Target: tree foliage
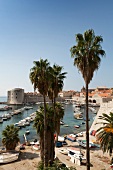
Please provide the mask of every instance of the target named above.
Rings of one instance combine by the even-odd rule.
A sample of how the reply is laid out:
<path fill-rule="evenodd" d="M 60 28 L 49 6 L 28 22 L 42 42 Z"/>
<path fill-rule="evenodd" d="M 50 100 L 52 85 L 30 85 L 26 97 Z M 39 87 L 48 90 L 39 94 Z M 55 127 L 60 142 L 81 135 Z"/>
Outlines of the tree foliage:
<path fill-rule="evenodd" d="M 7 150 L 14 150 L 19 141 L 19 133 L 18 135 L 19 131 L 19 128 L 18 128 L 13 125 L 7 125 L 5 129 L 3 130 L 2 135 L 3 136 L 2 141 L 3 145 L 5 146 Z"/>
<path fill-rule="evenodd" d="M 86 83 L 87 82 L 89 84 L 93 77 L 94 71 L 99 69 L 100 64 L 101 60 L 100 56 L 104 56 L 105 55 L 105 51 L 102 48 L 101 44 L 103 41 L 103 40 L 102 36 L 95 36 L 94 30 L 90 29 L 86 31 L 85 31 L 83 35 L 79 33 L 79 34 L 76 35 L 76 40 L 77 44 L 70 49 L 72 59 L 73 57 L 74 59 L 74 65 L 77 66 L 78 70 L 81 72 L 83 77 Z"/>
<path fill-rule="evenodd" d="M 76 35 L 76 40 L 77 44 L 70 49 L 72 59 L 73 57 L 74 59 L 74 66 L 76 66 L 81 73 L 84 79 L 86 87 L 86 123 L 86 145 L 87 143 L 86 150 L 87 168 L 87 170 L 90 170 L 90 159 L 89 142 L 89 126 L 88 119 L 89 121 L 88 108 L 88 86 L 93 77 L 94 73 L 94 71 L 98 70 L 98 69 L 100 65 L 101 60 L 100 56 L 101 57 L 105 55 L 105 51 L 103 50 L 101 46 L 101 42 L 103 42 L 103 38 L 100 36 L 95 36 L 94 30 L 90 29 L 86 31 L 85 31 L 83 35 L 79 33 L 79 34 Z"/>
<path fill-rule="evenodd" d="M 102 120 L 102 122 L 97 123 L 102 125 L 97 131 L 97 138 L 100 142 L 101 148 L 103 152 L 109 152 L 110 157 L 111 156 L 113 151 L 113 113 L 108 114 L 110 115 L 103 113 L 102 116 L 99 117 L 100 120 Z"/>

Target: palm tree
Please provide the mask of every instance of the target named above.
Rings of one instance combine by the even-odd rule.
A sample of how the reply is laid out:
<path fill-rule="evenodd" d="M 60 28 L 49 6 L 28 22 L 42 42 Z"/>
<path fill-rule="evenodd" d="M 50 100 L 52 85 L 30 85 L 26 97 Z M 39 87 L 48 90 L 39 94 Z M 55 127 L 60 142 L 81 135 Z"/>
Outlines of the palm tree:
<path fill-rule="evenodd" d="M 53 118 L 54 116 L 54 122 L 55 120 L 55 112 L 56 108 L 55 110 L 56 98 L 58 97 L 58 93 L 61 91 L 62 91 L 64 83 L 64 80 L 66 77 L 67 72 L 63 72 L 62 74 L 62 71 L 63 67 L 55 64 L 54 63 L 53 67 L 50 68 L 50 76 L 51 82 L 49 88 L 48 95 L 51 100 L 52 100 L 54 110 L 54 114 Z"/>
<path fill-rule="evenodd" d="M 87 170 L 90 170 L 90 159 L 89 142 L 89 131 L 88 114 L 88 86 L 93 77 L 94 71 L 98 70 L 101 60 L 100 56 L 104 56 L 105 55 L 105 51 L 103 49 L 102 51 L 101 42 L 103 42 L 103 38 L 100 36 L 95 36 L 94 30 L 90 29 L 86 31 L 85 31 L 83 35 L 81 34 L 77 34 L 76 36 L 76 40 L 77 44 L 70 49 L 71 55 L 74 59 L 74 65 L 77 66 L 78 70 L 81 72 L 85 82 L 86 88 L 86 132 L 87 150 L 86 154 L 87 162 Z"/>
<path fill-rule="evenodd" d="M 33 127 L 35 127 L 37 132 L 38 135 L 39 133 L 40 141 L 40 145 L 41 155 L 41 159 L 44 163 L 44 109 L 41 105 L 40 108 L 40 109 L 36 111 L 36 118 L 35 116 Z"/>
<path fill-rule="evenodd" d="M 98 118 L 103 121 L 98 123 L 98 124 L 102 124 L 104 126 L 102 126 L 98 129 L 96 133 L 97 135 L 96 134 L 97 140 L 101 141 L 100 142 L 101 148 L 103 152 L 109 152 L 109 155 L 112 156 L 113 148 L 113 113 L 108 114 L 110 115 L 106 114 L 102 113 L 104 114 Z"/>
<path fill-rule="evenodd" d="M 34 87 L 34 90 L 38 89 L 39 92 L 43 95 L 44 101 L 44 166 L 47 167 L 48 165 L 48 160 L 47 141 L 46 143 L 47 137 L 47 128 L 46 113 L 46 97 L 48 92 L 49 82 L 49 67 L 50 65 L 47 59 L 46 60 L 40 59 L 40 61 L 34 61 L 34 66 L 35 67 L 31 68 L 30 73 L 30 79 Z"/>
<path fill-rule="evenodd" d="M 38 111 L 36 111 L 36 116 L 34 121 L 34 125 L 33 125 L 36 129 L 37 130 L 37 134 L 39 134 L 40 138 L 40 142 L 41 156 L 41 160 L 44 161 L 44 139 L 43 141 L 44 137 L 43 139 L 44 129 L 44 108 L 42 105 Z M 55 158 L 52 158 L 51 149 L 51 143 L 52 137 L 51 133 L 52 135 L 54 130 L 53 125 L 53 108 L 46 104 L 46 108 L 47 120 L 46 118 L 47 122 L 47 134 L 46 139 L 48 140 L 46 140 L 48 148 L 48 160 L 52 160 Z"/>
<path fill-rule="evenodd" d="M 2 135 L 3 136 L 2 141 L 3 144 L 6 148 L 6 150 L 14 150 L 19 141 L 19 136 L 18 131 L 19 133 L 19 128 L 18 128 L 13 125 L 7 125 L 5 129 L 3 130 Z"/>
<path fill-rule="evenodd" d="M 56 102 L 56 98 L 58 97 L 58 93 L 61 91 L 62 91 L 64 83 L 63 84 L 64 78 L 67 76 L 64 76 L 68 73 L 64 72 L 62 74 L 63 67 L 55 64 L 54 63 L 53 67 L 50 67 L 50 76 L 51 82 L 49 88 L 48 95 L 49 97 L 52 101 L 53 106 L 54 110 L 53 118 L 53 122 L 55 122 L 56 114 L 56 110 L 55 106 Z M 54 154 L 54 131 L 53 134 L 53 140 L 51 141 L 53 144 L 52 148 L 53 152 L 52 153 Z M 54 123 L 54 127 L 55 129 L 55 125 Z M 52 156 L 54 157 L 54 155 Z"/>
<path fill-rule="evenodd" d="M 55 114 L 56 112 L 55 117 L 55 124 L 56 128 L 55 126 L 56 132 L 56 141 L 58 141 L 58 136 L 60 132 L 60 120 L 63 118 L 64 114 L 64 109 L 61 104 L 57 102 L 55 105 Z"/>

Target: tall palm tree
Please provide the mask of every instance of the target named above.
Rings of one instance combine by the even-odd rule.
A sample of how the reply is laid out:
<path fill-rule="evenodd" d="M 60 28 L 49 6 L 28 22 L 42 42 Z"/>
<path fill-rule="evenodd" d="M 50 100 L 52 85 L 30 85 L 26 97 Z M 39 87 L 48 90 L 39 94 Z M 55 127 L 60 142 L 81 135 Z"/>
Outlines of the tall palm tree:
<path fill-rule="evenodd" d="M 34 62 L 34 66 L 35 67 L 31 68 L 30 72 L 30 76 L 29 76 L 32 83 L 34 87 L 34 90 L 38 89 L 39 92 L 43 95 L 44 101 L 44 166 L 47 167 L 48 165 L 48 157 L 47 142 L 46 143 L 47 137 L 47 128 L 46 113 L 46 97 L 48 92 L 49 84 L 49 69 L 50 65 L 47 59 L 46 60 L 40 59 L 40 61 L 34 61 L 33 64 Z"/>
<path fill-rule="evenodd" d="M 40 151 L 41 155 L 41 159 L 44 163 L 44 109 L 41 105 L 40 107 L 41 108 L 37 110 L 36 113 L 36 118 L 35 116 L 33 127 L 35 127 L 37 132 L 38 135 L 39 133 L 40 141 L 40 147 L 41 153 Z"/>
<path fill-rule="evenodd" d="M 18 128 L 13 125 L 7 125 L 5 129 L 3 130 L 2 135 L 3 136 L 2 141 L 3 144 L 6 148 L 6 150 L 14 150 L 19 141 L 19 133 L 18 135 L 19 131 L 19 128 Z"/>
<path fill-rule="evenodd" d="M 40 142 L 41 154 L 41 158 L 43 162 L 44 160 L 44 139 L 43 141 L 44 137 L 43 139 L 44 129 L 44 108 L 42 105 L 38 111 L 36 111 L 36 116 L 34 121 L 34 125 L 33 125 L 36 129 L 37 130 L 37 134 L 39 134 L 40 138 Z M 48 145 L 47 144 L 48 148 L 48 160 L 52 160 L 52 162 L 54 158 L 52 157 L 51 150 L 51 143 L 52 137 L 51 133 L 52 135 L 54 130 L 53 125 L 53 107 L 50 106 L 46 104 L 46 108 L 47 120 L 46 118 L 47 122 L 47 137 L 46 135 L 47 140 L 46 141 Z"/>
<path fill-rule="evenodd" d="M 66 72 L 62 72 L 63 68 L 64 67 L 54 64 L 53 67 L 50 67 L 50 76 L 51 82 L 49 88 L 48 95 L 49 97 L 52 101 L 53 107 L 54 109 L 53 122 L 55 122 L 56 114 L 56 110 L 55 106 L 56 102 L 56 98 L 58 97 L 58 93 L 61 91 L 62 91 L 64 83 L 63 80 L 64 82 L 64 78 L 65 78 L 67 73 Z M 53 152 L 52 153 L 54 154 L 54 132 L 53 134 L 53 140 L 51 141 L 53 145 L 52 150 L 53 148 Z M 54 123 L 54 127 L 55 129 L 55 125 Z M 52 156 L 54 157 L 54 155 Z"/>
<path fill-rule="evenodd" d="M 104 114 L 98 118 L 103 121 L 98 123 L 98 124 L 102 124 L 102 126 L 98 129 L 96 133 L 97 135 L 96 134 L 97 140 L 101 141 L 100 142 L 101 148 L 103 152 L 109 152 L 109 155 L 112 156 L 113 148 L 113 113 L 108 114 L 110 115 L 106 114 L 102 113 Z"/>
<path fill-rule="evenodd" d="M 90 170 L 90 159 L 89 142 L 89 131 L 88 114 L 88 86 L 93 77 L 94 71 L 99 69 L 100 64 L 101 60 L 100 56 L 104 56 L 105 55 L 105 51 L 103 49 L 102 51 L 101 42 L 103 42 L 103 38 L 100 36 L 95 36 L 94 30 L 90 29 L 86 31 L 85 31 L 83 35 L 79 33 L 79 34 L 76 35 L 76 40 L 77 44 L 70 49 L 71 55 L 74 59 L 74 65 L 77 66 L 78 70 L 81 72 L 85 82 L 86 88 L 86 137 L 87 145 L 86 149 L 87 149 L 86 155 L 87 161 L 87 170 Z"/>
<path fill-rule="evenodd" d="M 64 109 L 61 104 L 57 102 L 55 105 L 55 114 L 56 112 L 55 117 L 55 124 L 56 128 L 55 126 L 56 134 L 56 141 L 58 141 L 58 136 L 60 132 L 60 120 L 63 118 L 64 114 Z"/>
<path fill-rule="evenodd" d="M 55 110 L 56 98 L 58 97 L 58 93 L 61 91 L 62 91 L 64 83 L 64 80 L 66 77 L 67 72 L 63 72 L 62 74 L 62 71 L 63 67 L 55 64 L 54 63 L 53 67 L 50 68 L 50 76 L 51 82 L 49 88 L 48 95 L 51 100 L 52 100 L 54 111 L 54 120 L 55 118 Z"/>

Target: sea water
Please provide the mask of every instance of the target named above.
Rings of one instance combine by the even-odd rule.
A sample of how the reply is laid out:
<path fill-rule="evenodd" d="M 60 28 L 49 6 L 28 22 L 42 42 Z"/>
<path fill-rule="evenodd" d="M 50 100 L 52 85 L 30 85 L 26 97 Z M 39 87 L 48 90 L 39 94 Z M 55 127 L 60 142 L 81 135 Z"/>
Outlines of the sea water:
<path fill-rule="evenodd" d="M 74 109 L 75 109 L 74 105 L 70 104 L 66 105 L 64 105 L 65 114 L 64 115 L 63 120 L 66 126 L 61 125 L 60 132 L 60 136 L 72 133 L 76 133 L 75 134 L 82 131 L 85 131 L 86 127 L 86 125 L 85 121 L 83 120 L 78 120 L 74 118 Z M 27 117 L 32 113 L 36 111 L 40 106 L 40 105 L 35 104 L 37 105 L 33 105 L 33 109 L 25 110 L 21 113 L 17 115 L 13 115 L 11 118 L 6 121 L 5 121 L 2 123 L 0 123 L 0 145 L 2 145 L 2 132 L 5 128 L 8 125 L 16 123 L 23 119 Z M 26 136 L 29 141 L 31 141 L 35 139 L 39 139 L 39 137 L 36 132 L 36 130 L 33 126 L 33 121 L 32 123 L 31 121 L 30 126 L 26 126 L 25 128 L 21 128 L 19 131 L 19 136 L 21 144 L 22 143 L 24 142 L 24 138 L 23 135 L 25 134 L 25 130 L 28 129 L 30 130 L 30 134 Z M 21 105 L 21 106 L 14 105 L 16 106 L 12 106 L 12 110 L 6 111 L 0 111 L 0 116 L 4 114 L 15 110 L 23 107 L 25 107 Z M 89 127 L 90 127 L 93 121 L 93 117 L 96 115 L 89 110 Z M 4 102 L 8 100 L 7 99 L 6 97 L 1 97 L 0 100 L 0 102 Z M 83 116 L 85 119 L 85 114 L 84 109 L 80 110 L 83 112 Z M 75 128 L 74 125 L 80 125 L 80 128 Z M 0 107 L 6 106 L 4 105 L 0 105 Z M 81 124 L 84 122 L 85 124 Z"/>

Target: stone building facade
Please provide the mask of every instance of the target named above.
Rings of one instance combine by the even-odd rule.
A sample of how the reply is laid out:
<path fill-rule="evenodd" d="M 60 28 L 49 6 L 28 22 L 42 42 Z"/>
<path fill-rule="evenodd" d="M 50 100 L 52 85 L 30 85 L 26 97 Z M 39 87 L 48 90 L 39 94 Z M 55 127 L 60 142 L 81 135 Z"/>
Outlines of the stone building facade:
<path fill-rule="evenodd" d="M 14 88 L 16 89 L 11 89 L 13 90 L 8 91 L 7 96 L 8 96 L 7 103 L 10 104 L 22 104 L 24 100 L 24 89 L 18 88 Z"/>
<path fill-rule="evenodd" d="M 44 100 L 42 95 L 41 94 L 36 92 L 34 93 L 32 92 L 24 93 L 24 89 L 20 88 L 14 88 L 16 89 L 9 90 L 7 93 L 7 104 L 15 104 L 13 105 L 18 104 L 32 104 L 40 102 L 44 102 L 42 101 Z M 56 100 L 57 101 L 61 102 L 65 100 L 63 98 L 59 96 Z M 46 101 L 49 102 L 50 102 L 52 101 L 48 98 L 50 97 L 46 97 Z"/>

